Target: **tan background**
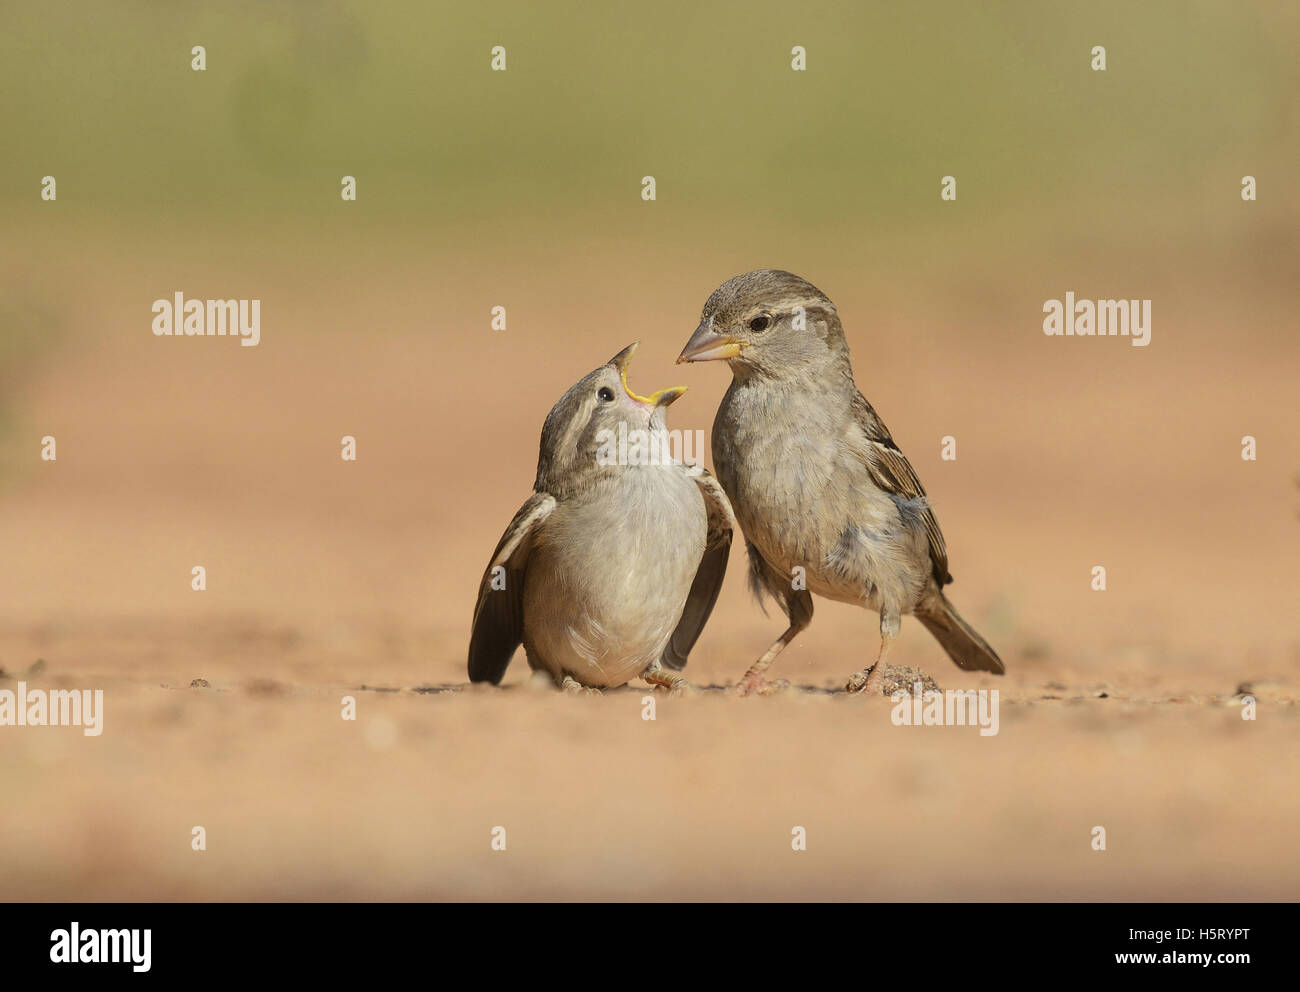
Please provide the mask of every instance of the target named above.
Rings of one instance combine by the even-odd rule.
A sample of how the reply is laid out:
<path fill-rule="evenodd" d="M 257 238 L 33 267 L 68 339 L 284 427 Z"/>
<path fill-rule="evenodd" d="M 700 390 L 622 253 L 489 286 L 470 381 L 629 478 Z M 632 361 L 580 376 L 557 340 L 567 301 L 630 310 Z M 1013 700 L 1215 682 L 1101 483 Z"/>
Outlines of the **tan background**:
<path fill-rule="evenodd" d="M 1295 898 L 1298 475 L 1297 198 L 1296 18 L 1269 5 L 1109 6 L 1064 20 L 1028 5 L 989 19 L 963 7 L 910 14 L 687 5 L 638 18 L 501 4 L 451 18 L 346 5 L 165 11 L 18 11 L 0 63 L 7 140 L 0 171 L 0 689 L 44 660 L 31 685 L 106 689 L 105 733 L 0 727 L 0 895 L 9 898 Z M 563 389 L 633 339 L 642 341 L 630 379 L 639 391 L 689 384 L 669 426 L 708 431 L 726 370 L 671 366 L 710 290 L 734 273 L 769 264 L 799 271 L 838 302 L 859 379 L 931 493 L 951 549 L 954 599 L 1008 661 L 1005 679 L 964 677 L 910 619 L 895 654 L 951 686 L 1001 689 L 1002 733 L 892 727 L 887 704 L 821 694 L 875 656 L 875 616 L 825 602 L 777 669 L 806 689 L 783 698 L 660 700 L 657 722 L 641 720 L 640 690 L 575 701 L 528 690 L 521 656 L 499 692 L 415 692 L 460 687 L 475 587 L 490 550 L 531 485 L 542 418 Z M 686 674 L 703 686 L 732 683 L 784 626 L 749 599 L 741 551 Z M 262 299 L 262 345 L 153 337 L 149 304 L 175 293 Z M 1044 337 L 1040 307 L 1065 293 L 1153 299 L 1153 344 Z M 1255 686 L 1260 719 L 1245 724 L 1232 696 L 1242 682 Z M 208 72 L 189 71 L 189 46 L 208 43 Z M 508 73 L 487 71 L 489 48 L 508 46 Z M 341 175 L 358 176 L 359 202 L 338 201 Z M 1107 73 L 1087 70 L 1091 45 L 1108 45 Z M 791 45 L 809 47 L 809 72 L 789 71 Z M 341 435 L 359 438 L 356 464 L 338 459 Z M 1259 178 L 1260 202 L 1240 201 L 1243 174 Z M 489 828 L 507 826 L 509 851 L 489 851 Z M 58 437 L 58 462 L 38 460 L 43 434 Z M 343 694 L 358 696 L 358 722 L 338 718 Z M 791 826 L 809 829 L 809 851 L 790 852 Z M 189 590 L 192 565 L 208 567 L 208 592 Z M 960 199 L 940 203 L 939 177 L 952 174 Z M 1240 460 L 1242 435 L 1259 438 L 1259 461 Z M 208 828 L 209 851 L 189 851 L 193 825 Z M 59 181 L 56 203 L 38 201 L 44 174 Z M 1109 851 L 1089 849 L 1092 826 L 1108 827 Z M 1089 589 L 1092 565 L 1107 566 L 1109 590 Z M 957 436 L 958 460 L 939 460 L 942 435 Z M 508 307 L 509 331 L 488 329 L 496 304 Z M 645 174 L 657 176 L 659 200 L 639 199 Z"/>

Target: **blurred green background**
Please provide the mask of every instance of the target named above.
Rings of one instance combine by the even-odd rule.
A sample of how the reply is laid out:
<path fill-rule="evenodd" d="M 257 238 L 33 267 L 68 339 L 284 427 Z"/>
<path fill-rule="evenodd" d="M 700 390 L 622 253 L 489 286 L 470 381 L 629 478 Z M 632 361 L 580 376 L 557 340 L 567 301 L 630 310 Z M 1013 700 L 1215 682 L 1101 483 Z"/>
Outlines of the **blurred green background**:
<path fill-rule="evenodd" d="M 1029 213 L 1113 198 L 1152 206 L 1245 172 L 1257 173 L 1269 198 L 1281 195 L 1296 157 L 1297 8 L 1291 4 L 1206 2 L 1043 4 L 663 3 L 650 8 L 572 3 L 385 4 L 314 2 L 6 4 L 0 76 L 5 95 L 0 200 L 10 212 L 31 205 L 42 174 L 59 177 L 63 209 L 91 209 L 122 217 L 287 220 L 332 212 L 340 174 L 358 175 L 368 216 L 422 226 L 459 215 L 563 223 L 576 211 L 632 210 L 641 175 L 656 175 L 664 212 L 762 216 L 779 225 L 877 231 L 935 220 L 939 176 L 958 175 L 961 210 L 983 214 Z M 790 49 L 797 43 L 808 49 L 808 71 L 791 72 Z M 508 71 L 488 72 L 490 48 L 507 47 Z M 1089 71 L 1090 48 L 1107 47 L 1108 71 Z M 190 72 L 190 48 L 207 48 L 207 72 Z"/>

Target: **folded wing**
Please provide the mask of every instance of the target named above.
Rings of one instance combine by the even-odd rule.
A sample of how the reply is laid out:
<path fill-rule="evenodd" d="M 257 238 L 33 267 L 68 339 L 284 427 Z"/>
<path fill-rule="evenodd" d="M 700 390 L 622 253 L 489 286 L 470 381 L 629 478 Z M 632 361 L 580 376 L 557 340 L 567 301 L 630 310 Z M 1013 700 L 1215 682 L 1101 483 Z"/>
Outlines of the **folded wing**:
<path fill-rule="evenodd" d="M 725 575 L 732 538 L 736 524 L 729 500 L 717 480 L 705 470 L 692 468 L 696 482 L 704 499 L 708 516 L 708 524 L 705 549 L 681 617 L 662 655 L 661 662 L 667 668 L 681 670 L 713 609 Z"/>
<path fill-rule="evenodd" d="M 893 440 L 886 426 L 867 400 L 859 393 L 854 404 L 856 422 L 861 431 L 861 456 L 873 479 L 880 488 L 899 497 L 924 501 L 921 517 L 928 540 L 933 575 L 940 587 L 953 580 L 949 572 L 946 544 L 923 488 L 911 465 Z"/>
<path fill-rule="evenodd" d="M 535 493 L 518 511 L 499 542 L 481 581 L 474 616 L 468 656 L 468 673 L 471 682 L 500 682 L 523 635 L 523 599 L 526 563 L 538 528 L 550 515 L 556 504 L 554 497 L 545 493 Z"/>

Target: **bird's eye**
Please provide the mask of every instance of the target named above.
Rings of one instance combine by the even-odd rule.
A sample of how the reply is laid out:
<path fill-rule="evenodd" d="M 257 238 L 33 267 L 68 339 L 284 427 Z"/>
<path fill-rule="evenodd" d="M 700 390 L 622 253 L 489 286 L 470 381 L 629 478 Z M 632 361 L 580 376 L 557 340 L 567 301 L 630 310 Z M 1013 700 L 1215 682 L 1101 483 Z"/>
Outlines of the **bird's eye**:
<path fill-rule="evenodd" d="M 759 315 L 751 320 L 748 325 L 751 330 L 755 332 L 760 332 L 766 330 L 771 324 L 770 318 L 766 315 Z"/>
<path fill-rule="evenodd" d="M 612 390 L 607 387 L 602 387 L 598 392 L 599 399 L 604 402 L 612 402 L 614 399 L 614 394 Z"/>

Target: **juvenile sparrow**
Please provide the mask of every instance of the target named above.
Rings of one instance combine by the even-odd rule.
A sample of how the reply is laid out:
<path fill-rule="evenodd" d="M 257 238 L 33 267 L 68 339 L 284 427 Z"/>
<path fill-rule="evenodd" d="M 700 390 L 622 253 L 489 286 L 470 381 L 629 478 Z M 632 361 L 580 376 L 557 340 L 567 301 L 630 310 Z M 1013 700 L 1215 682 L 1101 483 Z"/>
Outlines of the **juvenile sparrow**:
<path fill-rule="evenodd" d="M 790 627 L 748 671 L 736 689 L 742 694 L 771 691 L 780 684 L 766 682 L 763 674 L 782 649 L 812 620 L 813 593 L 879 611 L 881 642 L 875 665 L 853 675 L 845 689 L 879 694 L 884 686 L 886 656 L 905 613 L 914 613 L 961 669 L 1004 673 L 1000 657 L 956 611 L 941 589 L 951 581 L 944 538 L 919 480 L 877 413 L 855 387 L 846 339 L 835 307 L 823 293 L 800 277 L 781 270 L 759 270 L 729 280 L 708 297 L 700 323 L 677 362 L 727 360 L 734 376 L 712 426 L 712 447 L 716 470 L 745 536 L 754 591 L 771 593 L 785 608 Z"/>
<path fill-rule="evenodd" d="M 627 386 L 627 370 L 635 343 L 571 387 L 552 409 L 543 426 L 534 495 L 518 510 L 494 552 L 480 585 L 468 655 L 469 680 L 499 683 L 521 641 L 531 669 L 546 672 L 567 691 L 621 686 L 635 677 L 677 692 L 686 686 L 680 671 L 710 614 L 723 581 L 735 521 L 726 495 L 711 474 L 670 458 L 665 409 L 685 391 L 683 386 L 640 397 Z"/>

